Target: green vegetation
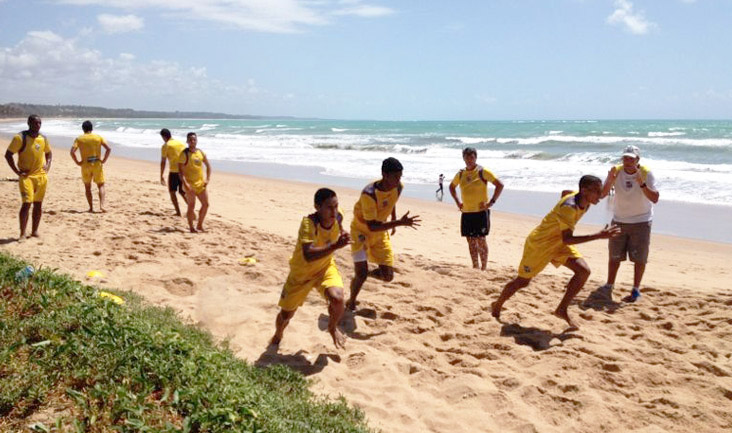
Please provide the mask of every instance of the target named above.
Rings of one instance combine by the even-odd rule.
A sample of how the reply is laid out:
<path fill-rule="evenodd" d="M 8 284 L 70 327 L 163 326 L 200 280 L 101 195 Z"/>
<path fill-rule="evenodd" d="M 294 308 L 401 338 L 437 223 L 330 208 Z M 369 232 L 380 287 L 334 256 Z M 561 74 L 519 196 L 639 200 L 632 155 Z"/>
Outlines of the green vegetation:
<path fill-rule="evenodd" d="M 15 117 L 24 118 L 32 114 L 37 114 L 43 118 L 50 117 L 110 118 L 171 118 L 204 119 L 296 119 L 289 116 L 276 116 L 236 115 L 212 112 L 183 112 L 179 111 L 171 112 L 140 110 L 135 110 L 127 108 L 110 108 L 75 105 L 52 105 L 17 103 L 0 104 L 0 118 L 11 118 Z"/>
<path fill-rule="evenodd" d="M 224 346 L 215 344 L 209 334 L 193 326 L 182 323 L 172 310 L 147 306 L 138 296 L 124 292 L 125 303 L 119 306 L 109 299 L 100 297 L 95 289 L 46 269 L 39 270 L 31 278 L 16 281 L 15 274 L 27 264 L 0 252 L 0 431 L 81 432 L 370 432 L 361 413 L 347 405 L 344 400 L 330 401 L 313 396 L 301 374 L 283 366 L 254 367 L 237 358 Z"/>

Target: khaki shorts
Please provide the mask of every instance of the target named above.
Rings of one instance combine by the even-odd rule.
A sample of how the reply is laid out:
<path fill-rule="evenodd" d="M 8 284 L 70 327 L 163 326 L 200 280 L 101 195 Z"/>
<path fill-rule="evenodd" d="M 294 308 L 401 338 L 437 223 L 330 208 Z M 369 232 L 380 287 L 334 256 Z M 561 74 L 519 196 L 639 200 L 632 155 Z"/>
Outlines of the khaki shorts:
<path fill-rule="evenodd" d="M 296 310 L 303 304 L 309 293 L 313 288 L 317 288 L 318 292 L 325 298 L 325 289 L 332 287 L 343 288 L 343 282 L 335 264 L 331 262 L 323 274 L 317 278 L 306 280 L 300 280 L 290 274 L 282 290 L 280 298 L 279 305 L 284 311 L 292 311 Z"/>
<path fill-rule="evenodd" d="M 649 252 L 651 226 L 651 222 L 631 223 L 632 224 L 611 222 L 621 228 L 621 234 L 614 238 L 609 239 L 608 246 L 610 259 L 614 261 L 624 261 L 629 257 L 631 262 L 642 264 L 647 263 Z"/>
<path fill-rule="evenodd" d="M 23 203 L 42 202 L 44 198 L 48 179 L 46 174 L 35 174 L 37 175 L 23 176 L 19 177 L 19 185 L 22 201 Z"/>

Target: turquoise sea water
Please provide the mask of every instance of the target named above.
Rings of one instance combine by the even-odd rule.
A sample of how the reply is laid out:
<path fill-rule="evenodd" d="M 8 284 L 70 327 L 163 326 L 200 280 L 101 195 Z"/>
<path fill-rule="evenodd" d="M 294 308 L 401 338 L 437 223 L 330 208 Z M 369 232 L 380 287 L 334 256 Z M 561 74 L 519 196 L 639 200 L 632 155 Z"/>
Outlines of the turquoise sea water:
<path fill-rule="evenodd" d="M 493 171 L 511 190 L 554 192 L 573 187 L 581 174 L 594 174 L 604 179 L 610 166 L 619 161 L 622 148 L 630 143 L 640 147 L 643 162 L 653 170 L 664 200 L 732 206 L 732 121 L 676 120 L 648 121 L 637 120 L 515 121 L 424 121 L 402 122 L 323 120 L 266 120 L 93 119 L 97 131 L 115 146 L 159 149 L 161 142 L 158 132 L 164 126 L 182 141 L 189 130 L 199 135 L 199 146 L 206 151 L 210 159 L 310 167 L 325 175 L 369 179 L 378 177 L 381 160 L 388 156 L 398 157 L 405 166 L 404 181 L 415 184 L 435 184 L 439 174 L 444 173 L 448 181 L 462 165 L 461 149 L 466 146 L 477 147 L 479 155 L 479 163 Z M 81 119 L 46 119 L 42 131 L 49 135 L 72 138 L 80 133 Z M 0 124 L 0 131 L 14 133 L 24 128 L 23 123 Z"/>

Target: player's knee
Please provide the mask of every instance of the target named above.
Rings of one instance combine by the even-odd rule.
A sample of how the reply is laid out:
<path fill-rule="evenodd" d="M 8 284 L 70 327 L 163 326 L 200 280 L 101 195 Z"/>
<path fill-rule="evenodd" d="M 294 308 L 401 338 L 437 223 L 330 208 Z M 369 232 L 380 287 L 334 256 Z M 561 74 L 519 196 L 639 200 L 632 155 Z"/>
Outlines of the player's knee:
<path fill-rule="evenodd" d="M 331 287 L 326 290 L 326 294 L 331 304 L 338 306 L 343 304 L 344 300 L 344 292 L 342 288 L 336 287 Z"/>
<path fill-rule="evenodd" d="M 575 274 L 579 277 L 585 280 L 588 279 L 591 273 L 591 269 L 589 267 L 586 263 L 578 263 L 577 269 L 575 270 Z"/>

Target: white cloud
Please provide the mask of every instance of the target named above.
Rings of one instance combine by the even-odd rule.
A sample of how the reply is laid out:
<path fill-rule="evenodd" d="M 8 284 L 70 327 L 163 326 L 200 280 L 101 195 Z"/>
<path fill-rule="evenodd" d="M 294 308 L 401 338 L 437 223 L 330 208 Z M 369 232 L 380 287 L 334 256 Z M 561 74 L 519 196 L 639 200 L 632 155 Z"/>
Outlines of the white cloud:
<path fill-rule="evenodd" d="M 209 21 L 229 25 L 236 28 L 263 32 L 288 33 L 300 31 L 302 26 L 313 26 L 328 25 L 334 15 L 354 15 L 362 17 L 376 17 L 391 14 L 393 10 L 385 7 L 363 4 L 358 0 L 348 0 L 344 2 L 303 0 L 54 0 L 58 3 L 80 5 L 99 5 L 110 8 L 119 8 L 127 11 L 144 9 L 158 11 L 164 15 L 171 16 L 177 19 Z"/>
<path fill-rule="evenodd" d="M 122 33 L 140 30 L 144 27 L 144 20 L 141 18 L 134 15 L 129 15 L 119 16 L 107 14 L 102 14 L 97 16 L 97 19 L 103 30 L 108 33 Z"/>
<path fill-rule="evenodd" d="M 77 40 L 64 38 L 50 31 L 30 31 L 15 47 L 0 47 L 0 88 L 8 90 L 3 92 L 3 99 L 31 102 L 98 104 L 108 106 L 140 106 L 140 102 L 161 101 L 171 101 L 168 106 L 185 107 L 200 101 L 211 101 L 224 95 L 234 99 L 245 100 L 253 91 L 268 94 L 255 86 L 253 80 L 240 84 L 229 84 L 210 78 L 205 67 L 188 67 L 169 61 L 136 62 L 133 54 L 121 53 L 116 57 L 105 57 L 101 52 L 81 46 Z"/>
<path fill-rule="evenodd" d="M 628 32 L 638 35 L 642 35 L 647 33 L 653 28 L 658 26 L 654 23 L 647 20 L 644 16 L 642 11 L 638 12 L 633 10 L 633 4 L 627 0 L 615 0 L 615 10 L 607 19 L 607 23 L 615 25 L 623 25 Z"/>

